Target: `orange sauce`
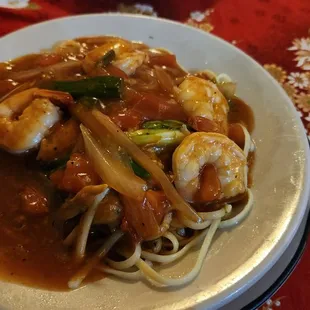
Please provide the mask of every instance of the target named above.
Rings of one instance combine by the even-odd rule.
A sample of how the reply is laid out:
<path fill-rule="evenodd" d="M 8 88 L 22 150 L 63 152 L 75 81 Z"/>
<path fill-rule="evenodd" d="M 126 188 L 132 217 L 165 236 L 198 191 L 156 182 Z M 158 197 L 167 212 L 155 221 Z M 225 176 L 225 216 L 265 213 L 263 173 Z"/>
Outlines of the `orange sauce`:
<path fill-rule="evenodd" d="M 27 166 L 26 159 L 17 156 L 13 156 L 4 152 L 0 152 L 0 177 L 1 181 L 0 192 L 0 233 L 1 237 L 0 248 L 0 278 L 6 281 L 25 284 L 31 286 L 54 290 L 66 290 L 68 280 L 78 268 L 72 262 L 69 251 L 62 245 L 62 241 L 58 233 L 51 223 L 48 213 L 38 214 L 29 213 L 23 206 L 23 199 L 21 194 L 24 193 L 25 184 L 35 189 L 48 198 L 50 189 L 44 180 L 44 176 L 42 176 L 35 170 L 30 170 Z"/>
<path fill-rule="evenodd" d="M 21 157 L 0 151 L 0 233 L 1 237 L 0 248 L 0 279 L 7 281 L 52 290 L 68 290 L 67 282 L 79 268 L 74 262 L 70 250 L 63 246 L 62 237 L 57 229 L 52 225 L 51 212 L 45 212 L 45 208 L 53 209 L 61 203 L 55 199 L 53 189 L 39 170 L 29 164 L 36 161 L 28 155 Z M 126 129 L 139 126 L 148 112 L 148 119 L 178 119 L 182 121 L 186 119 L 184 112 L 174 99 L 172 95 L 160 88 L 156 77 L 152 78 L 153 85 L 149 80 L 149 74 L 144 75 L 138 70 L 134 77 L 139 83 L 132 85 L 125 93 L 123 101 L 107 103 L 105 111 L 118 125 Z M 61 58 L 51 55 L 30 54 L 16 59 L 9 63 L 0 63 L 0 98 L 19 84 L 9 78 L 11 73 L 36 69 L 57 63 Z M 251 108 L 238 98 L 233 98 L 230 104 L 229 123 L 242 122 L 251 133 L 254 127 L 254 117 Z M 185 73 L 176 65 L 175 56 L 167 54 L 163 57 L 154 56 L 149 63 L 153 65 L 166 65 L 173 78 L 183 78 Z M 152 213 L 154 222 L 157 226 L 163 217 L 162 207 L 162 201 L 160 199 L 151 202 L 148 211 Z M 88 50 L 104 43 L 107 39 L 103 37 L 95 38 L 82 38 L 78 40 Z M 254 153 L 249 155 L 249 187 L 252 183 L 252 168 L 255 158 Z M 84 77 L 83 73 L 72 72 L 67 74 L 62 79 L 74 79 Z M 93 281 L 103 277 L 100 272 L 94 271 L 85 282 Z M 50 78 L 40 75 L 33 75 L 38 83 Z M 32 213 L 29 208 L 25 207 L 25 201 L 29 204 L 36 204 Z M 216 197 L 217 182 L 210 191 L 212 195 Z M 171 165 L 171 155 L 168 151 L 168 156 L 166 161 Z M 213 177 L 210 172 L 204 175 L 205 179 Z M 151 83 L 155 88 L 148 88 Z M 140 213 L 140 217 L 145 215 Z"/>

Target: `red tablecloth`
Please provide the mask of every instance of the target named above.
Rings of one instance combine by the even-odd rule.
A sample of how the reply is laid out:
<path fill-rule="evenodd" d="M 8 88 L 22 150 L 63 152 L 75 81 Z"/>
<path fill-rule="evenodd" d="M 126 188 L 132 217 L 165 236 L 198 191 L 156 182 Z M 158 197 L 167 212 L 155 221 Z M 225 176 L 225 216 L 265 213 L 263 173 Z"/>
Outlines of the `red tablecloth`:
<path fill-rule="evenodd" d="M 131 1 L 95 0 L 48 0 L 9 0 L 0 2 L 0 36 L 29 25 L 49 19 L 76 14 L 97 12 L 118 11 L 155 15 L 184 22 L 194 27 L 198 27 L 221 37 L 245 51 L 264 66 L 284 88 L 294 103 L 305 126 L 305 130 L 310 138 L 310 0 L 204 0 L 185 0 L 145 1 L 141 4 Z M 310 244 L 300 263 L 293 274 L 285 284 L 261 309 L 266 310 L 276 309 L 287 310 L 305 310 L 310 309 L 310 266 Z"/>

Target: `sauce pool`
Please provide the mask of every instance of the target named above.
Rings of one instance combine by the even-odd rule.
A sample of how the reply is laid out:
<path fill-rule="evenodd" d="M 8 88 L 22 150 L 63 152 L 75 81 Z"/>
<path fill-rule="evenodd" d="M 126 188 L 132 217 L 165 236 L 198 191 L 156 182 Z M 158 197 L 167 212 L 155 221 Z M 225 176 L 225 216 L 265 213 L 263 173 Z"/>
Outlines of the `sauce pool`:
<path fill-rule="evenodd" d="M 30 194 L 26 191 L 28 199 L 33 203 L 42 203 L 42 197 L 48 197 L 49 187 L 38 172 L 27 167 L 27 159 L 20 157 L 11 155 L 1 151 L 0 154 L 0 177 L 1 181 L 0 192 L 1 201 L 0 204 L 0 232 L 1 236 L 0 251 L 0 278 L 5 281 L 23 284 L 34 287 L 38 287 L 51 290 L 68 290 L 67 283 L 69 279 L 76 271 L 78 266 L 74 264 L 69 252 L 63 245 L 60 236 L 57 231 L 52 225 L 47 212 L 42 211 L 43 205 L 37 206 L 41 212 L 35 213 L 30 213 L 25 209 L 23 193 L 25 193 L 25 184 L 27 184 L 27 188 L 34 188 L 40 195 L 41 200 L 35 201 L 34 192 Z"/>

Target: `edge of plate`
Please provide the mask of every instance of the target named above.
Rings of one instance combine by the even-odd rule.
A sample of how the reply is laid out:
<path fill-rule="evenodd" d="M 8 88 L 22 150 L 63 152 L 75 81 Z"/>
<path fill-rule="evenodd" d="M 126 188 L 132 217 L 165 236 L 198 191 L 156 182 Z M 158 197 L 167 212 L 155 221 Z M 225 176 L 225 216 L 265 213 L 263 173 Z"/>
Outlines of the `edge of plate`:
<path fill-rule="evenodd" d="M 276 246 L 268 253 L 266 257 L 262 260 L 247 274 L 239 281 L 233 284 L 215 296 L 211 297 L 208 302 L 211 306 L 215 303 L 217 308 L 222 306 L 241 295 L 248 288 L 254 284 L 265 275 L 268 270 L 275 264 L 284 252 L 292 240 L 300 225 L 303 217 L 307 209 L 307 205 L 310 194 L 310 154 L 307 135 L 304 134 L 301 142 L 305 153 L 305 158 L 303 180 L 303 187 L 299 196 L 299 202 L 294 221 L 290 221 L 289 225 L 284 233 L 279 240 Z M 0 37 L 0 41 L 9 37 L 16 35 L 16 33 L 22 33 L 30 28 L 38 28 L 44 24 L 54 22 L 57 20 L 88 18 L 94 16 L 101 17 L 99 16 L 125 17 L 135 19 L 150 19 L 172 24 L 195 31 L 199 32 L 206 36 L 210 36 L 215 40 L 220 42 L 244 57 L 255 66 L 255 68 L 261 72 L 280 93 L 285 99 L 287 106 L 289 106 L 291 111 L 294 116 L 299 131 L 304 132 L 304 127 L 292 102 L 284 90 L 274 78 L 255 60 L 243 51 L 221 38 L 215 35 L 182 23 L 170 20 L 165 18 L 132 14 L 114 13 L 109 13 L 81 14 L 51 19 L 25 27 L 12 32 L 4 36 Z M 188 309 L 194 306 L 202 306 L 205 301 L 203 293 L 197 293 L 186 301 L 182 301 L 171 304 L 168 308 L 176 310 Z"/>

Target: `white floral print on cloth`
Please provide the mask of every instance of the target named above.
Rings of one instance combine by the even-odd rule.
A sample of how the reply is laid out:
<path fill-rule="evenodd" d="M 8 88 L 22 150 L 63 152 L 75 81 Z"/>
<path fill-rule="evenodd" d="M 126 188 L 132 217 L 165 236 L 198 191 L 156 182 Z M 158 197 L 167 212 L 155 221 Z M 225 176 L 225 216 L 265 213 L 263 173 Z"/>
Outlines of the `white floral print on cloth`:
<path fill-rule="evenodd" d="M 304 73 L 296 72 L 292 72 L 288 77 L 288 83 L 294 85 L 292 86 L 297 87 L 301 89 L 308 89 L 310 84 L 310 82 L 306 74 Z"/>
<path fill-rule="evenodd" d="M 20 8 L 26 8 L 29 4 L 29 0 L 0 0 L 0 7 L 13 8 L 17 9 Z"/>
<path fill-rule="evenodd" d="M 214 28 L 210 21 L 210 16 L 214 11 L 214 9 L 208 9 L 204 11 L 194 11 L 190 13 L 190 17 L 184 22 L 189 25 L 203 30 L 207 32 L 211 32 Z"/>
<path fill-rule="evenodd" d="M 0 7 L 12 9 L 28 9 L 32 10 L 39 9 L 40 7 L 39 5 L 33 2 L 31 2 L 28 0 L 0 0 Z"/>
<path fill-rule="evenodd" d="M 117 8 L 117 11 L 121 12 L 119 13 L 124 13 L 139 14 L 153 16 L 157 16 L 157 12 L 155 12 L 153 7 L 150 5 L 137 3 L 132 5 L 125 5 L 124 3 L 120 3 Z"/>
<path fill-rule="evenodd" d="M 293 72 L 287 73 L 284 68 L 278 65 L 274 64 L 265 64 L 264 67 L 281 85 L 284 89 L 295 105 L 300 116 L 305 126 L 309 140 L 310 138 L 310 37 L 305 38 L 293 39 L 292 46 L 288 48 L 289 51 L 293 51 L 296 57 L 293 60 L 297 61 L 296 68 Z"/>
<path fill-rule="evenodd" d="M 277 300 L 268 299 L 264 305 L 259 309 L 262 310 L 274 310 L 279 309 L 280 305 L 281 307 L 281 301 L 279 301 L 285 297 L 281 297 L 279 298 L 275 299 Z"/>
<path fill-rule="evenodd" d="M 299 67 L 304 70 L 310 70 L 310 39 L 309 37 L 307 38 L 295 39 L 292 46 L 288 48 L 288 50 L 293 51 L 295 51 L 296 58 L 294 60 L 298 61 L 297 62 L 297 67 Z"/>

